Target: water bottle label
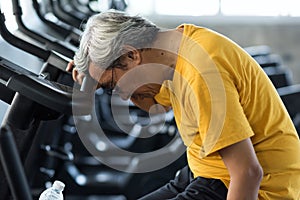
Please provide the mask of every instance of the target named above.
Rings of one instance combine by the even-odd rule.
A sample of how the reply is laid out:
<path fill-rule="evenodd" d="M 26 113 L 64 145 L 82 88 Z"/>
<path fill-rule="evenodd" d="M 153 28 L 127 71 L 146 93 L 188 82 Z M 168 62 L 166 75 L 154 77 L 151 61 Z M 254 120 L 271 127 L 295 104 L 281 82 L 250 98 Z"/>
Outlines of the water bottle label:
<path fill-rule="evenodd" d="M 43 200 L 60 200 L 61 198 L 61 197 L 60 193 L 56 193 L 58 192 L 51 190 L 47 192 L 43 195 L 42 195 L 40 199 Z"/>

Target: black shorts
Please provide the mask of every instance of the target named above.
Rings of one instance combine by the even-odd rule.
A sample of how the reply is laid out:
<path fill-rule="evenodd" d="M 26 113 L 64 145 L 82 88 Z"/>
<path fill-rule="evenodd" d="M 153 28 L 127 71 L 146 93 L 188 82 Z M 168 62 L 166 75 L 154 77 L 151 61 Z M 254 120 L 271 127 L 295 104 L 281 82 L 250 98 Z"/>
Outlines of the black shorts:
<path fill-rule="evenodd" d="M 226 200 L 227 194 L 227 189 L 223 182 L 217 179 L 204 178 L 202 177 L 192 178 L 192 174 L 188 166 L 181 169 L 179 174 L 175 178 L 168 183 L 162 187 L 150 193 L 145 196 L 140 198 L 139 200 Z"/>

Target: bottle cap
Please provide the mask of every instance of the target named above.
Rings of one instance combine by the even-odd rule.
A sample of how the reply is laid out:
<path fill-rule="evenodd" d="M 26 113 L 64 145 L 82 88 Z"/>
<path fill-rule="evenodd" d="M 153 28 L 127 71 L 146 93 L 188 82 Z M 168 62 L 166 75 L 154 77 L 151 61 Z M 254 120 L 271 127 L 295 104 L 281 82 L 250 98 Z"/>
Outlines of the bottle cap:
<path fill-rule="evenodd" d="M 55 182 L 54 180 L 53 187 L 53 188 L 57 189 L 59 191 L 63 191 L 65 186 L 66 185 L 62 182 L 57 180 Z"/>

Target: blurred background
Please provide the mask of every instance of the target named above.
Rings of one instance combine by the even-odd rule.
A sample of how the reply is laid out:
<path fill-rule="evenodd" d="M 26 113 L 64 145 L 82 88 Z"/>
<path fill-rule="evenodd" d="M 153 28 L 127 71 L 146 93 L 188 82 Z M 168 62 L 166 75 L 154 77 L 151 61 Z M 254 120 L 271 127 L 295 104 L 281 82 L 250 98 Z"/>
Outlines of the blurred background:
<path fill-rule="evenodd" d="M 193 23 L 197 25 L 211 28 L 229 37 L 243 47 L 259 45 L 266 45 L 270 47 L 273 53 L 280 55 L 282 59 L 282 64 L 290 69 L 292 73 L 292 78 L 295 83 L 300 83 L 300 9 L 299 10 L 300 2 L 296 0 L 280 0 L 276 1 L 268 0 L 252 0 L 242 2 L 237 0 L 184 0 L 126 0 L 126 5 L 123 9 L 128 13 L 141 15 L 151 20 L 158 25 L 165 28 L 174 28 L 183 23 Z M 27 26 L 34 29 L 43 32 L 42 28 L 47 28 L 41 22 L 34 11 L 30 0 L 20 0 L 23 11 L 23 19 Z M 12 11 L 12 2 L 1 0 L 1 6 L 6 15 L 6 23 L 10 30 L 15 30 L 17 27 Z M 101 0 L 97 1 L 90 1 L 90 5 L 94 10 L 99 11 L 107 10 L 112 5 L 112 0 Z M 2 47 L 0 50 L 2 55 L 8 54 Z M 1 105 L 0 110 L 2 114 L 5 106 Z M 89 0 L 77 0 L 85 4 Z M 49 17 L 52 17 L 49 11 Z"/>
<path fill-rule="evenodd" d="M 140 15 L 152 21 L 162 28 L 173 29 L 183 23 L 190 23 L 210 28 L 225 35 L 240 45 L 260 64 L 275 86 L 289 112 L 298 131 L 300 126 L 300 110 L 299 106 L 300 88 L 300 2 L 296 0 L 246 0 L 242 1 L 232 0 L 111 0 L 0 0 L 0 7 L 3 14 L 0 21 L 5 21 L 1 28 L 5 26 L 12 35 L 40 48 L 57 52 L 65 60 L 70 60 L 77 48 L 80 34 L 88 17 L 94 14 L 111 9 L 121 10 L 133 15 Z M 30 152 L 38 152 L 24 158 L 28 164 L 26 169 L 32 193 L 35 197 L 55 179 L 60 179 L 66 183 L 66 199 L 75 200 L 117 199 L 116 200 L 134 199 L 164 184 L 169 180 L 173 178 L 180 168 L 186 165 L 186 160 L 177 131 L 172 111 L 162 116 L 150 116 L 136 107 L 130 102 L 125 102 L 116 97 L 109 97 L 100 90 L 95 93 L 95 100 L 96 114 L 89 117 L 98 121 L 111 141 L 118 146 L 131 152 L 141 153 L 162 150 L 157 152 L 149 157 L 125 156 L 118 153 L 100 136 L 89 133 L 93 140 L 92 151 L 82 144 L 82 139 L 78 134 L 73 116 L 68 115 L 42 123 L 42 127 L 37 131 L 35 141 Z M 8 61 L 25 69 L 35 74 L 39 74 L 45 63 L 43 56 L 27 47 L 13 45 L 0 35 L 0 64 L 5 67 L 12 65 Z M 121 165 L 126 168 L 132 167 L 138 171 L 147 166 L 167 160 L 169 153 L 180 155 L 173 158 L 174 162 L 152 172 L 132 174 L 118 170 Z M 6 112 L 10 110 L 10 102 L 0 88 L 0 122 L 2 122 Z M 110 108 L 112 102 L 117 109 L 118 116 L 123 128 L 118 127 L 113 118 Z M 89 153 L 94 150 L 101 155 L 100 161 L 93 158 Z M 80 118 L 84 128 L 91 127 L 88 119 Z M 104 164 L 101 159 L 107 161 L 111 167 Z M 171 148 L 163 149 L 168 143 Z M 7 84 L 0 78 L 0 84 Z M 128 108 L 130 116 L 125 116 Z M 140 135 L 148 136 L 141 139 Z M 51 60 L 52 64 L 58 60 Z M 2 36 L 5 30 L 1 29 Z"/>

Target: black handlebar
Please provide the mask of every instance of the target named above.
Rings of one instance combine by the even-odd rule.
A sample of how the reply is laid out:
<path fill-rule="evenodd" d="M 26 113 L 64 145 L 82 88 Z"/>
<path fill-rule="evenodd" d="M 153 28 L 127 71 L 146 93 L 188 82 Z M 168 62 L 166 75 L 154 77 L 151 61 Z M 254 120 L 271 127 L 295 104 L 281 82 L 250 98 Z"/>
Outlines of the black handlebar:
<path fill-rule="evenodd" d="M 68 57 L 69 58 L 73 58 L 75 54 L 73 50 L 70 49 L 56 41 L 52 40 L 49 39 L 27 28 L 23 22 L 22 17 L 22 9 L 20 5 L 19 0 L 12 0 L 13 13 L 15 17 L 19 30 L 34 39 L 46 46 L 47 50 L 52 50 L 62 54 Z"/>
<path fill-rule="evenodd" d="M 8 91 L 12 91 L 17 92 L 26 97 L 44 106 L 65 114 L 73 114 L 71 110 L 76 110 L 77 114 L 86 114 L 90 111 L 91 103 L 92 91 L 87 91 L 88 89 L 93 87 L 90 82 L 88 87 L 81 91 L 71 87 L 52 81 L 47 80 L 43 77 L 37 75 L 9 61 L 5 59 L 0 57 L 0 77 L 1 83 L 5 85 Z"/>
<path fill-rule="evenodd" d="M 5 24 L 5 17 L 0 8 L 0 33 L 3 39 L 12 45 L 39 58 L 53 66 L 61 70 L 65 70 L 69 60 L 71 60 L 66 57 L 64 57 L 52 51 L 44 49 L 32 44 L 17 37 L 10 33 Z"/>
<path fill-rule="evenodd" d="M 9 32 L 5 24 L 5 17 L 3 13 L 1 12 L 1 8 L 0 11 L 0 33 L 3 39 L 5 40 L 14 46 L 20 49 L 26 50 L 27 52 L 36 56 L 44 60 L 46 62 L 51 53 L 50 51 L 45 51 L 47 50 L 38 47 L 32 44 L 20 39 Z"/>
<path fill-rule="evenodd" d="M 7 127 L 2 127 L 0 131 L 0 156 L 2 165 L 4 170 L 8 176 L 6 177 L 9 185 L 12 190 L 13 199 L 20 200 L 32 200 L 31 192 L 29 186 L 28 186 L 26 177 L 22 165 L 21 160 L 19 156 L 13 136 L 13 135 L 8 125 Z"/>

